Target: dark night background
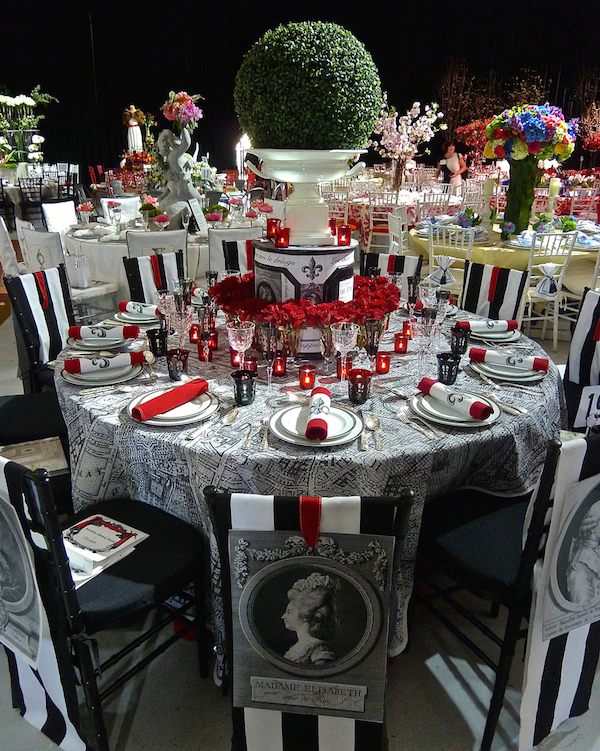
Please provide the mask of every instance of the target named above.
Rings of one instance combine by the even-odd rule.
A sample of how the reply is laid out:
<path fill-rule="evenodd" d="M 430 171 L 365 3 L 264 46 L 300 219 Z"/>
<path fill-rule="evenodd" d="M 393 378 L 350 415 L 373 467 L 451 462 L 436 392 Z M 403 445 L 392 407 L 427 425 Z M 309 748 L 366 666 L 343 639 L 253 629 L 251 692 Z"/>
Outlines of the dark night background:
<path fill-rule="evenodd" d="M 122 111 L 131 104 L 154 114 L 158 123 L 155 135 L 168 125 L 159 110 L 171 89 L 201 94 L 204 117 L 193 136 L 202 153 L 210 152 L 210 163 L 220 169 L 235 167 L 234 146 L 240 136 L 233 104 L 233 82 L 245 51 L 268 29 L 288 21 L 319 20 L 336 22 L 353 32 L 371 53 L 390 102 L 403 112 L 417 99 L 424 104 L 436 99 L 436 84 L 451 55 L 465 58 L 474 74 L 493 69 L 506 79 L 525 67 L 535 68 L 544 79 L 551 79 L 550 102 L 564 107 L 566 116 L 579 116 L 571 100 L 571 90 L 583 65 L 599 67 L 600 0 L 530 0 L 495 2 L 403 2 L 352 3 L 347 0 L 261 0 L 231 0 L 221 3 L 188 0 L 80 2 L 3 2 L 1 6 L 0 86 L 10 95 L 28 94 L 35 85 L 60 100 L 46 107 L 39 127 L 46 140 L 44 147 L 45 161 L 80 162 L 82 179 L 87 180 L 87 164 L 116 165 L 126 145 L 126 129 L 121 123 Z M 573 156 L 566 167 L 578 167 L 579 159 Z"/>

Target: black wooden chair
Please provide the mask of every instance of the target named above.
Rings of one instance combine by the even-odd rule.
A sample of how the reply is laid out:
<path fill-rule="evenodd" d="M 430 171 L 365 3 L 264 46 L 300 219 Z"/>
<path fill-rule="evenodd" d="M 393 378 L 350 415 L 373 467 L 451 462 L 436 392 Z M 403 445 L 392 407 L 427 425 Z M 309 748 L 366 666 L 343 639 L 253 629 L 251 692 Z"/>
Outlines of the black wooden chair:
<path fill-rule="evenodd" d="M 15 323 L 19 356 L 20 375 L 26 393 L 39 392 L 45 387 L 54 388 L 54 373 L 46 363 L 56 358 L 59 352 L 66 346 L 69 326 L 75 325 L 75 321 L 67 277 L 64 265 L 54 268 L 50 268 L 34 273 L 4 277 L 4 283 L 8 292 Z"/>
<path fill-rule="evenodd" d="M 129 258 L 123 256 L 123 262 L 130 291 L 130 300 L 138 302 L 153 303 L 157 302 L 156 294 L 158 290 L 172 289 L 173 281 L 185 277 L 185 270 L 183 249 L 172 253 L 166 253 Z"/>
<path fill-rule="evenodd" d="M 18 182 L 21 196 L 21 212 L 23 220 L 30 220 L 30 215 L 36 215 L 43 224 L 42 205 L 42 194 L 43 178 L 39 177 L 31 177 L 27 178 L 19 178 Z"/>
<path fill-rule="evenodd" d="M 460 307 L 465 310 L 492 319 L 500 319 L 513 320 L 518 318 L 520 308 L 528 289 L 528 270 L 522 271 L 466 261 L 463 288 L 460 300 Z"/>
<path fill-rule="evenodd" d="M 15 208 L 14 204 L 10 199 L 4 189 L 4 185 L 0 179 L 0 213 L 4 216 L 8 229 L 15 229 Z"/>
<path fill-rule="evenodd" d="M 451 520 L 454 508 L 446 498 L 441 498 L 430 516 L 435 529 L 432 535 L 427 526 L 427 518 L 424 514 L 420 551 L 430 566 L 441 572 L 453 584 L 441 586 L 422 566 L 418 573 L 415 600 L 426 608 L 480 659 L 496 672 L 496 677 L 480 750 L 486 751 L 490 749 L 502 707 L 516 644 L 527 632 L 521 628 L 522 620 L 529 617 L 533 569 L 536 562 L 542 555 L 542 542 L 547 529 L 546 516 L 551 503 L 551 493 L 561 442 L 552 439 L 549 444 L 542 473 L 529 518 L 529 501 L 520 498 L 509 504 L 481 493 L 473 499 L 486 509 L 495 504 L 497 509 L 460 524 L 451 525 L 443 531 L 442 515 Z M 500 606 L 507 608 L 508 614 L 503 636 L 499 637 L 484 621 L 476 616 L 453 595 L 463 588 L 492 604 L 491 616 L 497 615 Z M 467 621 L 500 648 L 499 658 L 495 660 L 460 628 Z M 449 606 L 442 611 L 434 601 L 439 599 Z M 453 614 L 458 614 L 458 621 L 453 620 Z"/>
<path fill-rule="evenodd" d="M 29 680 L 24 677 L 29 669 L 17 651 L 8 651 L 14 703 L 23 713 L 48 711 L 59 684 L 68 701 L 52 708 L 54 713 L 63 713 L 62 722 L 46 723 L 42 731 L 63 732 L 70 721 L 83 738 L 75 698 L 77 685 L 82 686 L 92 731 L 87 743 L 95 751 L 110 751 L 101 703 L 197 625 L 199 670 L 204 678 L 207 674 L 203 585 L 203 539 L 201 533 L 186 522 L 150 504 L 126 499 L 111 499 L 86 508 L 59 526 L 46 472 L 42 469 L 32 473 L 13 463 L 0 459 L 0 468 L 35 564 L 35 574 L 49 626 L 51 645 L 56 655 L 60 680 L 51 680 L 47 663 L 39 664 Z M 133 551 L 75 590 L 60 530 L 95 514 L 103 514 L 121 523 L 148 533 L 149 537 L 136 544 Z M 147 630 L 100 664 L 96 635 L 107 630 L 132 626 L 151 611 L 157 611 L 155 622 Z M 166 637 L 137 654 L 139 662 L 114 673 L 109 672 L 125 658 L 166 628 Z M 183 605 L 174 607 L 165 603 L 173 596 Z M 175 620 L 184 624 L 180 629 L 172 628 Z M 177 675 L 169 678 L 176 687 Z"/>

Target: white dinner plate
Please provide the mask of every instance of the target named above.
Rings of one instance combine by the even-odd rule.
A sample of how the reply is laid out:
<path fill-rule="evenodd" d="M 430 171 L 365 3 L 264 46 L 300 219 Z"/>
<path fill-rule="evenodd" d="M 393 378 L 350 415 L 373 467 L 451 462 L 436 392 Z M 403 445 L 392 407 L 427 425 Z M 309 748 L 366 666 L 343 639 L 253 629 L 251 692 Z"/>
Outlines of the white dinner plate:
<path fill-rule="evenodd" d="M 158 323 L 159 319 L 155 316 L 135 316 L 127 312 L 117 312 L 113 317 L 118 321 L 129 324 L 135 324 L 144 325 Z"/>
<path fill-rule="evenodd" d="M 358 437 L 363 430 L 363 423 L 359 416 L 350 410 L 342 407 L 331 407 L 329 418 L 330 429 L 327 438 L 322 441 L 315 441 L 307 439 L 305 435 L 308 415 L 308 407 L 293 405 L 281 409 L 272 416 L 269 427 L 272 433 L 283 441 L 297 445 L 316 447 L 320 446 L 329 447 L 347 443 Z"/>
<path fill-rule="evenodd" d="M 89 386 L 112 385 L 127 381 L 137 377 L 142 370 L 142 364 L 137 363 L 135 364 L 126 366 L 124 368 L 114 368 L 108 371 L 99 373 L 79 374 L 68 373 L 63 369 L 61 375 L 63 379 L 72 384 Z"/>
<path fill-rule="evenodd" d="M 488 426 L 492 424 L 499 418 L 502 413 L 500 407 L 492 400 L 479 394 L 471 394 L 477 397 L 481 401 L 490 405 L 493 409 L 492 414 L 484 420 L 462 417 L 454 413 L 439 400 L 435 400 L 428 395 L 419 393 L 412 398 L 410 405 L 413 410 L 419 417 L 432 422 L 448 426 L 464 428 L 476 428 Z M 424 405 L 427 400 L 427 407 Z"/>
<path fill-rule="evenodd" d="M 219 402 L 217 397 L 207 392 L 186 403 L 169 411 L 144 421 L 142 424 L 163 427 L 184 425 L 204 420 L 214 413 L 219 408 Z M 164 387 L 147 392 L 134 398 L 127 406 L 127 410 L 130 417 L 134 407 L 169 391 L 170 387 Z"/>
<path fill-rule="evenodd" d="M 512 380 L 520 382 L 537 382 L 541 380 L 545 377 L 546 373 L 542 371 L 526 371 L 508 367 L 492 364 L 476 362 L 470 362 L 470 365 L 474 371 L 492 378 L 499 378 L 505 380 Z"/>
<path fill-rule="evenodd" d="M 75 348 L 92 351 L 109 349 L 115 349 L 124 345 L 128 341 L 123 338 L 124 337 L 112 338 L 106 337 L 108 338 L 82 339 L 69 338 L 67 341 L 68 346 Z"/>
<path fill-rule="evenodd" d="M 522 335 L 521 330 L 515 330 L 506 332 L 490 333 L 485 332 L 481 333 L 471 333 L 471 338 L 481 341 L 488 342 L 496 342 L 509 343 L 514 342 L 520 339 Z"/>

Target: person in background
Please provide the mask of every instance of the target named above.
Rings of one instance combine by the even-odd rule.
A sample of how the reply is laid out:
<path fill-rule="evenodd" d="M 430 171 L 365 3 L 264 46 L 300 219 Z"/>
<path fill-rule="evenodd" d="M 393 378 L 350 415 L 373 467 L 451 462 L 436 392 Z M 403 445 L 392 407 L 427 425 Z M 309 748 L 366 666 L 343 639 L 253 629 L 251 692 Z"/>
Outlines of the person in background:
<path fill-rule="evenodd" d="M 450 193 L 457 194 L 461 192 L 462 180 L 462 176 L 467 170 L 467 166 L 462 155 L 456 153 L 456 147 L 453 141 L 444 141 L 442 148 L 443 158 L 437 163 L 437 173 L 436 178 L 439 177 L 440 171 L 443 175 L 443 183 L 450 183 Z"/>

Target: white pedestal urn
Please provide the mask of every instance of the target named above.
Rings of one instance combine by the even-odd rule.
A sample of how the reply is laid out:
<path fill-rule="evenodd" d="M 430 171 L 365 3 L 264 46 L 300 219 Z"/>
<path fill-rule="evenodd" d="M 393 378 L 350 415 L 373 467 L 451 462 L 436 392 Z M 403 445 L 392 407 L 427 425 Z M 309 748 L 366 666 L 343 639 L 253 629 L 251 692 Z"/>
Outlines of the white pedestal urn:
<path fill-rule="evenodd" d="M 367 153 L 360 150 L 341 150 L 251 149 L 247 152 L 258 157 L 262 162 L 260 172 L 250 161 L 245 165 L 261 178 L 293 183 L 294 191 L 285 201 L 284 225 L 290 229 L 290 246 L 319 246 L 332 245 L 335 241 L 328 228 L 328 206 L 318 192 L 318 183 L 322 181 L 331 181 L 344 177 L 352 177 L 360 174 L 366 165 L 360 161 L 352 168 L 348 170 L 347 162 L 358 154 Z"/>

